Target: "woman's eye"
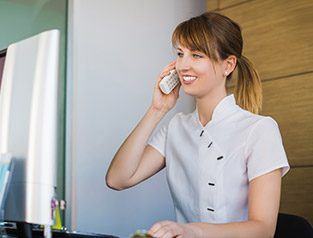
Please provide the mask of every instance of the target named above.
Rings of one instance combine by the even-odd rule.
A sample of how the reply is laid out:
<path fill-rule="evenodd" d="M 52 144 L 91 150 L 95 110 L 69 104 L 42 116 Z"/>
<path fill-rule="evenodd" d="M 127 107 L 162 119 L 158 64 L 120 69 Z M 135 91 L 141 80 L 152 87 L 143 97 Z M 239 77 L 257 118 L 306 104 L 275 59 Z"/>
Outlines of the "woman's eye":
<path fill-rule="evenodd" d="M 196 58 L 202 58 L 202 56 L 198 54 L 193 54 L 193 57 Z"/>
<path fill-rule="evenodd" d="M 183 53 L 179 52 L 177 52 L 177 56 L 180 57 L 184 56 L 183 55 Z"/>

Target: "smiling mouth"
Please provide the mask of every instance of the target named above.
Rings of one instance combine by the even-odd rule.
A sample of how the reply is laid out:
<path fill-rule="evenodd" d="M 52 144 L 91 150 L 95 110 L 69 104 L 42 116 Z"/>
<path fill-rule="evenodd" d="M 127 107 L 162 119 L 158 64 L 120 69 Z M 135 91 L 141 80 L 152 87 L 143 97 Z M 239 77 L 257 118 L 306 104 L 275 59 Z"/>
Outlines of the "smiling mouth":
<path fill-rule="evenodd" d="M 184 76 L 182 77 L 184 81 L 193 81 L 197 79 L 197 77 L 193 76 Z"/>
<path fill-rule="evenodd" d="M 182 76 L 183 81 L 182 79 L 183 84 L 187 85 L 191 84 L 199 78 L 195 76 L 184 75 L 186 76 Z"/>

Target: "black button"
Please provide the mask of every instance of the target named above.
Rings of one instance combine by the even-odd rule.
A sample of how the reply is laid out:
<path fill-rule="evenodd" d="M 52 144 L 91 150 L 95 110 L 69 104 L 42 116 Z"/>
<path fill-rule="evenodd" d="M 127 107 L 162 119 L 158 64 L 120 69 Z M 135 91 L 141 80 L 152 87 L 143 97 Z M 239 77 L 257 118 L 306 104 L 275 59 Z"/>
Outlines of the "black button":
<path fill-rule="evenodd" d="M 211 142 L 208 146 L 208 148 L 210 148 L 213 142 Z"/>
<path fill-rule="evenodd" d="M 200 135 L 200 137 L 203 135 L 204 131 L 203 129 Z"/>
<path fill-rule="evenodd" d="M 207 208 L 208 211 L 210 211 L 214 212 L 214 209 L 210 208 Z"/>
<path fill-rule="evenodd" d="M 212 186 L 216 186 L 215 185 L 214 183 L 208 183 L 208 185 Z"/>
<path fill-rule="evenodd" d="M 223 159 L 223 156 L 221 156 L 216 159 L 219 160 Z"/>

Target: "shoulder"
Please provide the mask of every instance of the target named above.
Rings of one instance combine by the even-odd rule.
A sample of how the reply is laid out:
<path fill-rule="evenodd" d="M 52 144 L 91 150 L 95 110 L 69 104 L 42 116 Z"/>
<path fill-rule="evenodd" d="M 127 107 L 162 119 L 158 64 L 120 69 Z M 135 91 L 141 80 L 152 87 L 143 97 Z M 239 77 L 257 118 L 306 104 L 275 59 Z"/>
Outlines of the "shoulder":
<path fill-rule="evenodd" d="M 252 113 L 246 110 L 240 108 L 238 118 L 242 123 L 246 124 L 246 126 L 250 128 L 251 132 L 252 131 L 256 129 L 263 130 L 263 129 L 278 128 L 278 124 L 275 119 L 270 116 L 260 115 Z"/>
<path fill-rule="evenodd" d="M 178 131 L 187 131 L 191 130 L 196 127 L 196 122 L 194 114 L 194 112 L 189 113 L 179 112 L 174 115 L 169 122 L 168 126 L 168 130 L 177 134 Z"/>
<path fill-rule="evenodd" d="M 179 112 L 174 115 L 170 121 L 170 125 L 177 124 L 183 124 L 188 123 L 192 121 L 194 117 L 194 112 L 189 113 Z"/>
<path fill-rule="evenodd" d="M 240 113 L 241 113 L 241 120 L 247 130 L 246 131 L 245 138 L 247 147 L 252 146 L 258 143 L 260 143 L 264 145 L 264 146 L 268 144 L 275 144 L 282 141 L 282 137 L 280 131 L 279 126 L 277 122 L 274 118 L 270 116 L 260 115 L 254 114 L 248 111 L 242 109 Z"/>

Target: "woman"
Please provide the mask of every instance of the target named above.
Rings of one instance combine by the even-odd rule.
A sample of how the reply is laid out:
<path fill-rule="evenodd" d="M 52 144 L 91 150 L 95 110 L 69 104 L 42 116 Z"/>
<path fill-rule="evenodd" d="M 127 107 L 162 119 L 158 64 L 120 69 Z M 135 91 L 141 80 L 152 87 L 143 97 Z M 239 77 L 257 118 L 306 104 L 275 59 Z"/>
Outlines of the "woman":
<path fill-rule="evenodd" d="M 277 123 L 270 117 L 256 115 L 261 107 L 262 97 L 261 82 L 257 73 L 247 58 L 242 55 L 243 43 L 240 26 L 227 17 L 215 12 L 208 12 L 179 24 L 173 33 L 172 42 L 177 52 L 177 59 L 164 68 L 155 85 L 152 104 L 142 119 L 118 150 L 110 166 L 106 176 L 107 185 L 113 189 L 120 190 L 131 187 L 152 176 L 166 166 L 168 183 L 174 203 L 177 221 L 162 221 L 153 225 L 148 233 L 154 237 L 241 237 L 274 237 L 280 198 L 281 178 L 289 169 L 288 163 Z M 179 85 L 168 95 L 162 94 L 158 86 L 159 81 L 173 69 L 177 70 L 184 93 L 194 96 L 196 101 L 196 110 L 189 114 L 177 113 L 168 124 L 151 137 L 151 133 L 163 117 L 175 104 L 179 96 Z M 236 67 L 238 72 L 235 94 L 227 95 L 226 84 L 232 77 L 233 72 Z"/>

